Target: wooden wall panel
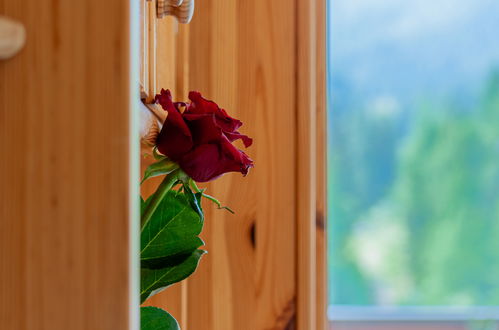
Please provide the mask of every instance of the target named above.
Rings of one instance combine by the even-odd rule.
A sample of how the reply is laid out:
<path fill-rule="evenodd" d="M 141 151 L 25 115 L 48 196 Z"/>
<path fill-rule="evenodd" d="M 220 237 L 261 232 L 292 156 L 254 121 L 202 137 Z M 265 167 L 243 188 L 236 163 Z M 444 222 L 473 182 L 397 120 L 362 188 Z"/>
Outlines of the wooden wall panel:
<path fill-rule="evenodd" d="M 316 10 L 316 40 L 317 44 L 316 63 L 316 98 L 317 102 L 316 125 L 317 154 L 316 171 L 317 175 L 316 184 L 317 193 L 316 208 L 316 300 L 316 315 L 317 329 L 326 330 L 328 326 L 327 311 L 328 298 L 327 281 L 327 228 L 328 224 L 327 211 L 327 111 L 326 99 L 327 97 L 326 74 L 326 1 L 317 1 Z"/>
<path fill-rule="evenodd" d="M 178 24 L 175 18 L 170 16 L 168 16 L 161 19 L 156 19 L 157 30 L 156 45 L 156 62 L 155 67 L 156 74 L 155 93 L 160 93 L 161 88 L 170 89 L 174 97 L 177 96 L 176 85 L 176 62 L 177 60 L 176 55 L 177 51 L 176 44 L 176 40 L 178 28 Z"/>
<path fill-rule="evenodd" d="M 153 102 L 154 98 L 157 88 L 157 67 L 156 69 L 157 61 L 157 34 L 158 26 L 156 18 L 156 11 L 157 6 L 156 4 L 156 0 L 146 0 L 146 12 L 144 13 L 146 20 L 144 21 L 148 36 L 147 37 L 147 44 L 148 48 L 146 52 L 148 60 L 146 65 L 147 71 L 147 81 L 146 100 L 149 102 Z M 163 62 L 169 59 L 162 59 L 161 62 Z"/>
<path fill-rule="evenodd" d="M 169 16 L 158 19 L 155 11 L 151 10 L 148 17 L 149 33 L 150 42 L 148 46 L 148 51 L 150 55 L 148 65 L 148 75 L 151 80 L 151 87 L 147 94 L 146 102 L 153 102 L 154 96 L 160 92 L 162 88 L 170 89 L 175 100 L 183 100 L 187 99 L 188 71 L 188 58 L 185 57 L 189 26 L 178 23 L 175 18 Z M 169 311 L 178 321 L 183 329 L 186 329 L 187 282 L 185 281 L 172 286 L 147 300 L 144 305 L 156 306 Z M 161 182 L 161 178 L 155 178 L 145 182 L 140 189 L 144 198 L 152 194 Z M 141 174 L 155 160 L 149 155 L 141 160 Z M 150 153 L 152 147 L 142 144 L 142 153 Z M 149 2 L 150 8 L 156 8 L 156 2 L 153 0 Z M 159 112 L 164 112 L 158 105 Z"/>
<path fill-rule="evenodd" d="M 152 16 L 156 29 L 150 29 L 156 40 L 150 43 L 151 61 L 151 83 L 158 92 L 162 87 L 171 89 L 176 100 L 186 100 L 188 90 L 198 90 L 245 123 L 241 131 L 255 138 L 255 145 L 247 150 L 257 165 L 245 179 L 237 174 L 229 174 L 208 185 L 209 192 L 237 211 L 235 216 L 205 203 L 206 225 L 202 235 L 209 253 L 203 257 L 197 272 L 189 280 L 173 286 L 151 299 L 148 303 L 168 309 L 180 322 L 183 330 L 288 329 L 318 330 L 326 328 L 325 299 L 325 123 L 324 2 L 312 0 L 290 4 L 284 0 L 227 1 L 223 0 L 204 0 L 197 3 L 194 18 L 190 25 L 178 25 L 169 17 L 158 21 Z M 148 195 L 159 182 L 151 181 L 143 186 L 143 194 Z M 151 161 L 144 160 L 143 168 Z"/>
<path fill-rule="evenodd" d="M 297 128 L 296 133 L 298 140 L 296 161 L 298 166 L 297 173 L 297 191 L 298 195 L 297 206 L 297 228 L 298 232 L 297 251 L 298 274 L 297 293 L 297 329 L 317 329 L 317 242 L 317 229 L 316 225 L 317 207 L 317 106 L 317 26 L 316 20 L 317 0 L 312 0 L 297 1 L 297 53 Z"/>
<path fill-rule="evenodd" d="M 296 196 L 295 74 L 295 8 L 285 0 L 263 1 L 240 1 L 206 0 L 196 2 L 196 12 L 190 27 L 190 88 L 201 91 L 206 97 L 217 101 L 220 105 L 245 123 L 241 130 L 254 138 L 256 143 L 247 150 L 255 162 L 255 167 L 245 179 L 237 174 L 229 174 L 209 185 L 209 191 L 235 210 L 236 215 L 215 209 L 207 203 L 206 226 L 203 236 L 209 253 L 202 260 L 199 270 L 188 282 L 188 330 L 275 329 L 293 329 L 295 314 L 296 276 L 296 216 L 295 212 Z"/>
<path fill-rule="evenodd" d="M 0 13 L 23 21 L 27 30 L 27 46 L 14 58 L 0 63 L 0 329 L 33 330 L 136 329 L 129 319 L 136 319 L 138 308 L 129 310 L 139 299 L 130 287 L 132 278 L 138 281 L 138 273 L 131 275 L 130 238 L 130 158 L 130 107 L 130 10 L 128 2 L 113 0 L 62 1 L 56 0 L 0 0 Z"/>
<path fill-rule="evenodd" d="M 140 6 L 139 11 L 140 19 L 139 17 L 140 31 L 140 67 L 139 76 L 141 97 L 145 97 L 149 92 L 149 41 L 149 21 L 150 23 L 149 14 L 149 9 L 150 3 L 146 0 L 140 0 Z"/>

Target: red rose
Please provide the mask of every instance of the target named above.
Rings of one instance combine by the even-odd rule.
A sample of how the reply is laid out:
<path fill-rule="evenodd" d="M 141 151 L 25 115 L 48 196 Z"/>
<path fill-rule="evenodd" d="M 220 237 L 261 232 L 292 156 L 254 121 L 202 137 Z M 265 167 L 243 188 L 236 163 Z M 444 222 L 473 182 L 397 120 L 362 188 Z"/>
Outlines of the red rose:
<path fill-rule="evenodd" d="M 156 95 L 156 100 L 168 114 L 167 118 L 157 139 L 156 146 L 160 152 L 179 164 L 183 171 L 196 181 L 201 182 L 210 181 L 227 172 L 240 172 L 245 176 L 251 166 L 253 168 L 253 161 L 243 152 L 235 147 L 232 142 L 241 138 L 246 148 L 252 144 L 252 139 L 245 135 L 240 134 L 237 130 L 242 126 L 242 122 L 231 117 L 215 103 L 205 99 L 197 92 L 189 92 L 190 103 L 173 103 L 170 90 L 162 90 L 160 94 Z M 184 105 L 186 109 L 183 113 L 179 110 Z"/>

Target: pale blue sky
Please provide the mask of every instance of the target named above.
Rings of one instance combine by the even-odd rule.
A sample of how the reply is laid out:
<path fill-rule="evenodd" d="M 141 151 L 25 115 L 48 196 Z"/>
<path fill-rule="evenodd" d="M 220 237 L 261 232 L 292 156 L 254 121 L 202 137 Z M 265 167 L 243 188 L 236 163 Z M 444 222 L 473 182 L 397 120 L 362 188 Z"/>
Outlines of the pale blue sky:
<path fill-rule="evenodd" d="M 363 40 L 379 41 L 384 39 L 411 38 L 430 33 L 448 32 L 473 20 L 484 11 L 492 11 L 499 8 L 499 2 L 494 0 L 372 0 L 330 0 L 330 16 L 332 20 L 331 28 L 341 29 L 338 35 L 348 34 L 352 43 L 356 43 L 355 36 Z"/>
<path fill-rule="evenodd" d="M 421 94 L 427 88 L 443 95 L 452 91 L 466 90 L 472 93 L 499 64 L 499 0 L 329 0 L 329 63 L 335 77 L 339 77 L 351 87 L 368 94 L 376 87 L 380 93 L 396 95 L 402 101 L 412 95 Z"/>

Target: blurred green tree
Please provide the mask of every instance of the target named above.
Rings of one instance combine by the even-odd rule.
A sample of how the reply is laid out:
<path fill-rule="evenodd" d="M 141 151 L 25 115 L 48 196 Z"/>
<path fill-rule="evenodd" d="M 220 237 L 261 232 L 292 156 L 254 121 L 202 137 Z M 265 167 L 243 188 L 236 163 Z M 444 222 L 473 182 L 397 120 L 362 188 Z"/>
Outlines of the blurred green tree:
<path fill-rule="evenodd" d="M 401 149 L 394 189 L 391 197 L 404 213 L 407 226 L 410 232 L 408 248 L 410 268 L 416 290 L 405 302 L 411 304 L 433 304 L 448 305 L 464 304 L 491 305 L 499 303 L 499 290 L 496 282 L 499 277 L 499 208 L 499 75 L 494 73 L 487 86 L 483 99 L 476 108 L 466 111 L 443 110 L 436 112 L 423 111 Z"/>
<path fill-rule="evenodd" d="M 382 116 L 356 104 L 350 106 L 347 111 L 333 111 L 330 126 L 329 191 L 330 223 L 329 232 L 330 302 L 334 304 L 379 304 L 375 278 L 371 278 L 358 256 L 349 249 L 349 243 L 356 234 L 356 228 L 363 221 L 368 221 L 373 209 L 396 205 L 398 216 L 390 221 L 396 221 L 407 230 L 405 249 L 397 252 L 407 257 L 396 260 L 408 260 L 403 272 L 391 272 L 386 281 L 398 281 L 398 277 L 410 275 L 411 289 L 397 296 L 396 304 L 427 305 L 499 305 L 499 258 L 496 253 L 499 249 L 499 72 L 491 75 L 481 99 L 472 108 L 446 102 L 447 106 L 420 106 L 411 117 L 399 115 Z M 381 266 L 391 270 L 391 259 Z"/>

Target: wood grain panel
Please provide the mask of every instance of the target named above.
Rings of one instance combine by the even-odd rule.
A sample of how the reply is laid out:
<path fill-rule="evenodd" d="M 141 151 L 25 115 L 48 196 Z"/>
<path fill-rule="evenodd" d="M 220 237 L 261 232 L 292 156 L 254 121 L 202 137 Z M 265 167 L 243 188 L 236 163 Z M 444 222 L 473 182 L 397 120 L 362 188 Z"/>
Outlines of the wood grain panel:
<path fill-rule="evenodd" d="M 155 53 L 156 51 L 156 62 L 155 66 L 156 84 L 155 82 L 156 88 L 155 93 L 160 93 L 161 88 L 170 89 L 174 97 L 177 97 L 176 84 L 176 54 L 177 50 L 176 45 L 176 40 L 178 25 L 174 17 L 169 16 L 159 19 L 155 19 L 157 27 L 156 46 Z"/>
<path fill-rule="evenodd" d="M 174 17 L 169 16 L 158 19 L 155 13 L 151 12 L 149 16 L 149 21 L 147 24 L 156 26 L 149 30 L 151 39 L 156 39 L 150 42 L 148 51 L 155 54 L 150 56 L 149 69 L 149 75 L 155 79 L 149 94 L 148 101 L 151 102 L 156 94 L 163 88 L 170 89 L 175 100 L 181 101 L 185 101 L 187 97 L 188 71 L 188 65 L 187 60 L 183 54 L 186 53 L 186 48 L 188 35 L 188 25 L 179 25 Z M 186 306 L 187 302 L 187 283 L 185 281 L 174 285 L 160 293 L 150 298 L 145 304 L 162 308 L 169 311 L 179 322 L 183 330 L 187 329 L 186 319 L 187 317 L 187 310 Z M 147 181 L 142 185 L 141 190 L 142 196 L 146 197 L 153 193 L 161 181 L 161 177 Z M 155 161 L 150 155 L 141 159 L 141 174 L 151 164 Z M 142 145 L 142 153 L 150 153 L 151 147 L 146 145 Z M 155 1 L 151 1 L 151 6 L 155 8 Z"/>
<path fill-rule="evenodd" d="M 316 314 L 317 330 L 326 330 L 328 326 L 327 313 L 327 269 L 327 227 L 328 223 L 327 212 L 327 136 L 326 77 L 326 1 L 322 0 L 318 0 L 316 7 L 316 22 L 317 26 L 316 33 L 317 50 L 316 55 L 316 105 L 317 109 L 316 120 L 317 160 L 316 167 L 317 171 L 316 188 L 317 193 L 316 208 L 316 281 L 317 285 L 316 294 Z"/>
<path fill-rule="evenodd" d="M 297 299 L 297 329 L 317 329 L 316 308 L 317 279 L 316 274 L 317 269 L 316 242 L 317 182 L 317 88 L 317 44 L 316 33 L 317 29 L 316 22 L 316 0 L 297 1 L 297 38 L 298 42 L 297 51 L 297 110 L 297 132 L 298 140 L 296 161 L 298 166 L 297 175 L 297 219 L 298 237 L 297 246 L 298 250 L 297 257 L 298 268 Z"/>
<path fill-rule="evenodd" d="M 27 44 L 24 50 L 11 61 L 0 61 L 0 325 L 0 329 L 31 330 L 136 329 L 129 321 L 131 300 L 136 294 L 131 293 L 130 254 L 130 165 L 130 65 L 129 4 L 122 1 L 0 0 L 0 12 L 23 21 L 27 30 Z"/>
<path fill-rule="evenodd" d="M 176 73 L 176 96 L 178 100 L 188 100 L 189 87 L 189 75 L 190 69 L 189 57 L 190 25 L 180 24 L 178 27 L 178 33 L 175 39 L 176 43 L 175 45 L 176 53 L 176 67 L 175 65 Z"/>
<path fill-rule="evenodd" d="M 324 229 L 325 199 L 325 121 L 324 4 L 322 0 L 299 2 L 290 6 L 288 1 L 237 1 L 207 0 L 197 4 L 196 14 L 190 26 L 171 24 L 168 20 L 156 23 L 155 41 L 149 50 L 155 52 L 153 74 L 157 92 L 162 87 L 169 87 L 177 100 L 186 99 L 188 90 L 198 90 L 247 124 L 242 129 L 256 140 L 256 144 L 247 151 L 255 159 L 256 167 L 246 179 L 232 173 L 208 185 L 209 191 L 238 212 L 234 216 L 205 203 L 206 225 L 203 235 L 209 254 L 203 258 L 199 268 L 192 278 L 157 295 L 147 303 L 167 308 L 178 318 L 184 330 L 279 329 L 325 329 L 325 233 Z M 142 191 L 149 194 L 158 182 L 151 181 Z M 297 293 L 299 317 L 297 322 Z"/>
<path fill-rule="evenodd" d="M 197 272 L 188 282 L 189 330 L 274 329 L 292 329 L 294 324 L 296 285 L 296 217 L 295 212 L 296 196 L 295 73 L 295 8 L 286 0 L 263 1 L 237 1 L 208 0 L 196 2 L 196 13 L 190 27 L 190 88 L 201 92 L 244 122 L 243 131 L 255 139 L 255 145 L 247 150 L 257 165 L 245 179 L 237 174 L 229 174 L 209 185 L 209 191 L 235 210 L 236 215 L 215 209 L 206 203 L 206 228 L 203 235 L 208 251 Z"/>
<path fill-rule="evenodd" d="M 140 66 L 140 90 L 142 98 L 146 98 L 149 92 L 149 24 L 150 20 L 149 15 L 149 8 L 150 4 L 148 4 L 147 0 L 140 0 Z"/>

